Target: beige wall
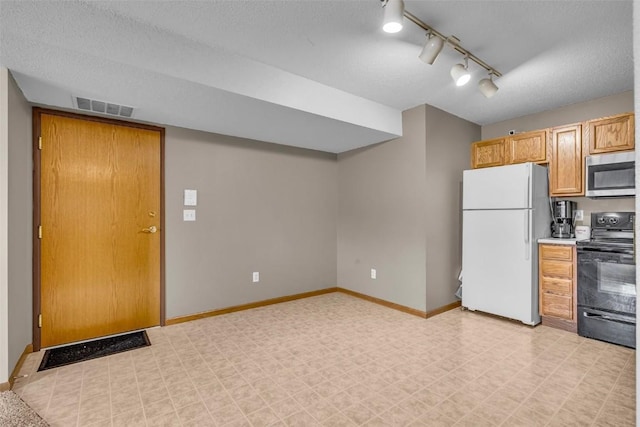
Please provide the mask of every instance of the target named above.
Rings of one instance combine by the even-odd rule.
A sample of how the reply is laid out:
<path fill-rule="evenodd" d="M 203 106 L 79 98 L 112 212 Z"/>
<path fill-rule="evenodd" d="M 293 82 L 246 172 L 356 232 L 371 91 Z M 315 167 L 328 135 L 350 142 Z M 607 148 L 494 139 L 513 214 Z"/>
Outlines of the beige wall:
<path fill-rule="evenodd" d="M 525 116 L 489 125 L 483 126 L 481 139 L 489 139 L 507 135 L 510 129 L 521 132 L 568 124 L 612 115 L 634 111 L 634 96 L 632 91 L 622 93 L 568 106 L 561 108 Z M 592 200 L 584 197 L 568 197 L 563 199 L 576 201 L 579 209 L 584 210 L 584 221 L 577 223 L 581 225 L 590 225 L 590 216 L 591 212 L 615 211 L 635 211 L 635 198 L 597 199 Z"/>
<path fill-rule="evenodd" d="M 8 258 L 8 296 L 10 303 L 8 308 L 9 336 L 9 368 L 12 370 L 25 348 L 32 340 L 32 208 L 32 123 L 31 108 L 13 78 L 9 75 L 9 110 L 8 114 L 9 122 L 8 166 L 9 176 L 8 218 L 9 224 L 8 241 L 9 245 Z"/>
<path fill-rule="evenodd" d="M 165 149 L 166 221 L 166 313 L 169 318 L 336 286 L 337 174 L 336 155 L 171 127 L 167 127 Z M 31 108 L 11 79 L 9 98 L 9 142 L 9 298 L 9 372 L 31 339 L 31 308 L 32 300 L 31 263 L 32 160 L 31 145 Z M 199 190 L 196 222 L 182 222 L 183 189 Z M 252 271 L 260 271 L 260 283 L 251 282 Z"/>
<path fill-rule="evenodd" d="M 426 223 L 427 233 L 426 250 L 426 269 L 427 279 L 426 310 L 430 311 L 455 301 L 454 294 L 459 285 L 457 278 L 461 268 L 462 248 L 461 244 L 462 214 L 462 171 L 470 168 L 470 143 L 480 138 L 480 126 L 464 120 L 433 107 L 426 106 L 426 182 L 427 200 Z"/>
<path fill-rule="evenodd" d="M 339 155 L 338 286 L 423 311 L 428 311 L 455 301 L 454 293 L 458 285 L 457 277 L 461 263 L 460 228 L 460 198 L 462 171 L 469 166 L 470 143 L 479 138 L 480 127 L 430 106 L 420 106 L 403 112 L 403 137 Z M 371 268 L 377 269 L 377 279 L 371 279 L 370 273 Z"/>
<path fill-rule="evenodd" d="M 635 212 L 635 198 L 594 199 L 591 199 L 583 197 L 574 197 L 565 199 L 577 202 L 578 209 L 582 209 L 584 212 L 584 221 L 577 221 L 577 225 L 591 225 L 591 212 L 603 212 L 607 211 L 611 212 L 628 211 Z"/>
<path fill-rule="evenodd" d="M 166 246 L 167 318 L 175 317 L 337 285 L 425 312 L 452 302 L 460 266 L 460 187 L 462 170 L 468 168 L 470 141 L 503 135 L 510 129 L 526 131 L 633 110 L 633 95 L 630 92 L 488 126 L 482 128 L 426 105 L 403 112 L 404 136 L 384 143 L 335 155 L 178 128 L 166 128 Z M 9 255 L 9 364 L 11 369 L 31 337 L 31 110 L 11 78 L 9 85 Z M 633 209 L 633 199 L 598 201 L 576 198 L 586 215 L 592 211 Z M 197 222 L 182 222 L 183 189 L 198 189 Z M 260 271 L 261 282 L 251 283 L 251 272 Z M 377 268 L 378 279 L 370 279 L 370 268 Z"/>
<path fill-rule="evenodd" d="M 640 61 L 637 60 L 640 58 L 640 43 L 637 42 L 640 40 L 640 0 L 634 0 L 633 8 L 634 28 L 633 26 L 634 46 L 634 55 L 636 59 L 634 62 L 634 88 L 636 94 L 640 94 Z M 640 370 L 636 368 L 636 408 L 640 408 Z M 636 149 L 636 188 L 640 188 L 640 151 Z M 635 110 L 640 112 L 640 96 L 636 96 L 634 100 Z M 636 125 L 635 134 L 636 141 L 640 141 L 640 126 Z M 640 365 L 640 352 L 635 351 L 635 359 L 636 367 Z M 640 425 L 640 411 L 636 409 L 636 425 Z M 640 324 L 640 311 L 636 309 L 636 324 Z M 636 342 L 640 342 L 640 328 L 636 328 Z M 640 227 L 636 220 L 636 231 L 635 235 L 640 237 Z M 636 268 L 636 287 L 640 277 L 640 271 Z M 640 203 L 636 197 L 635 207 L 637 211 L 640 207 Z"/>
<path fill-rule="evenodd" d="M 9 104 L 8 99 L 9 74 L 7 69 L 0 66 L 0 390 L 4 384 L 8 382 L 8 378 L 12 368 L 9 369 L 8 355 L 9 351 L 8 344 L 9 325 L 8 318 L 8 224 L 8 113 Z"/>
<path fill-rule="evenodd" d="M 403 112 L 403 132 L 404 136 L 390 141 L 340 154 L 338 158 L 339 188 L 338 251 L 338 286 L 419 310 L 425 311 L 426 293 L 426 271 L 425 218 L 427 201 L 425 159 L 425 106 L 420 106 Z M 370 279 L 370 271 L 374 267 L 377 271 L 377 279 Z"/>
<path fill-rule="evenodd" d="M 166 293 L 168 318 L 185 315 L 288 295 L 336 286 L 337 164 L 335 155 L 167 126 L 165 147 L 166 213 Z M 183 222 L 183 189 L 198 189 L 197 222 Z M 253 271 L 260 272 L 260 283 L 252 283 Z"/>
<path fill-rule="evenodd" d="M 570 105 L 560 108 L 546 111 L 488 125 L 482 126 L 481 133 L 481 139 L 491 139 L 506 135 L 512 130 L 523 132 L 574 123 L 601 117 L 634 111 L 634 100 L 632 90 L 618 94 Z"/>

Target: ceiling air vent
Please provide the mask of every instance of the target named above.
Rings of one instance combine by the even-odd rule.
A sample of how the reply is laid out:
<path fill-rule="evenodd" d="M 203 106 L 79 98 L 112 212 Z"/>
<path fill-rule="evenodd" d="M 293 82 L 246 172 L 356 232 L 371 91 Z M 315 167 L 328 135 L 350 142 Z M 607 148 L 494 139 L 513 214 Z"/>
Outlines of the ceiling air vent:
<path fill-rule="evenodd" d="M 129 106 L 125 106 L 108 102 L 90 99 L 82 97 L 74 97 L 75 103 L 78 109 L 88 111 L 115 116 L 130 118 L 133 114 L 134 108 Z"/>

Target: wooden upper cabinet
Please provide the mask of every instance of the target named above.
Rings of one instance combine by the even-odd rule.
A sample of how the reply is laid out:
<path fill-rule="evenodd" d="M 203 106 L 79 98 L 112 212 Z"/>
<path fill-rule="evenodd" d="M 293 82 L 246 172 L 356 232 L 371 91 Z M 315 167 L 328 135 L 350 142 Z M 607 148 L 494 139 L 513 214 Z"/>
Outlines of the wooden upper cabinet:
<path fill-rule="evenodd" d="M 540 130 L 491 140 L 481 141 L 472 144 L 472 168 L 481 168 L 528 162 L 543 163 L 547 162 L 547 130 Z"/>
<path fill-rule="evenodd" d="M 541 130 L 510 136 L 506 142 L 506 164 L 512 164 L 528 162 L 543 163 L 547 161 L 547 130 Z"/>
<path fill-rule="evenodd" d="M 493 139 L 495 140 L 480 141 L 472 144 L 472 155 L 471 164 L 473 169 L 487 167 L 500 166 L 505 164 L 505 138 Z"/>
<path fill-rule="evenodd" d="M 550 182 L 549 184 L 550 196 L 580 196 L 584 194 L 583 178 L 584 160 L 582 145 L 582 127 L 580 124 L 552 128 L 550 134 L 550 159 L 549 164 Z"/>
<path fill-rule="evenodd" d="M 587 125 L 589 154 L 594 154 L 633 150 L 635 145 L 634 130 L 634 113 L 625 114 L 588 121 Z"/>

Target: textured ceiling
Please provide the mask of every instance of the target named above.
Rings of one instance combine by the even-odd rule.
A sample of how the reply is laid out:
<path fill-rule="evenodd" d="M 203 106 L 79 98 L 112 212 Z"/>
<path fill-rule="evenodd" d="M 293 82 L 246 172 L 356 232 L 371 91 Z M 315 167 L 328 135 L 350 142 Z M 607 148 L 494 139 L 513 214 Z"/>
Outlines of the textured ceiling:
<path fill-rule="evenodd" d="M 448 71 L 462 57 L 447 47 L 431 67 L 417 59 L 425 33 L 408 21 L 403 32 L 391 35 L 381 32 L 382 9 L 379 0 L 343 1 L 209 1 L 9 2 L 0 0 L 0 63 L 11 70 L 29 101 L 64 108 L 73 108 L 72 95 L 80 95 L 136 107 L 134 119 L 185 127 L 337 153 L 401 135 L 401 111 L 422 104 L 431 105 L 478 124 L 487 124 L 629 90 L 633 88 L 632 29 L 632 1 L 405 1 L 406 9 L 445 35 L 457 35 L 463 46 L 504 74 L 496 82 L 500 89 L 491 100 L 478 93 L 476 82 L 486 76 L 483 69 L 471 62 L 472 80 L 466 87 L 455 88 Z"/>

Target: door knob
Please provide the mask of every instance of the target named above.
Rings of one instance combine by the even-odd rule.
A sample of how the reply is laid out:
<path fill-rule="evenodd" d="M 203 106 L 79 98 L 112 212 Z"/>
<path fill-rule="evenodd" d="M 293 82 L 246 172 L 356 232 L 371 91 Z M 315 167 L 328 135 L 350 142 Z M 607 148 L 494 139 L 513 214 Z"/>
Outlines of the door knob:
<path fill-rule="evenodd" d="M 150 233 L 152 234 L 157 232 L 157 228 L 155 226 L 151 226 L 148 228 L 143 228 L 141 231 L 145 233 Z"/>

